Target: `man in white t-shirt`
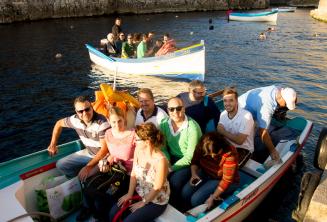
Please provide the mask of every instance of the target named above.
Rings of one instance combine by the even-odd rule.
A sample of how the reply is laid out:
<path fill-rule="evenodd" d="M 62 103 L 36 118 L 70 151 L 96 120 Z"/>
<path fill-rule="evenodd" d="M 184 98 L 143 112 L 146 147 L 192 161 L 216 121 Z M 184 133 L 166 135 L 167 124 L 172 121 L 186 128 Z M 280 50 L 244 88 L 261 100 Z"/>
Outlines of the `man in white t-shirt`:
<path fill-rule="evenodd" d="M 161 108 L 155 105 L 154 100 L 153 94 L 151 90 L 147 88 L 141 88 L 138 92 L 138 99 L 140 103 L 141 108 L 137 111 L 135 122 L 135 126 L 147 122 L 152 122 L 158 129 L 163 118 L 168 117 L 168 116 L 166 112 Z"/>
<path fill-rule="evenodd" d="M 223 94 L 223 98 L 224 106 L 225 110 L 221 113 L 219 122 L 217 128 L 218 132 L 227 138 L 235 147 L 239 147 L 247 149 L 252 153 L 254 150 L 254 121 L 251 113 L 248 111 L 238 106 L 238 94 L 235 88 L 225 88 Z"/>

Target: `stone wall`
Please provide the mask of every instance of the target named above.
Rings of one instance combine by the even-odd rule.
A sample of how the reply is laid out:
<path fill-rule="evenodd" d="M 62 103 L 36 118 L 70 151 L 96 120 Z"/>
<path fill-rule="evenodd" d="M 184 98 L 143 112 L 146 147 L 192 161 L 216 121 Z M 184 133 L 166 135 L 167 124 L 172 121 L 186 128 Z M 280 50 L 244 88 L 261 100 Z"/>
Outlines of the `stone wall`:
<path fill-rule="evenodd" d="M 116 13 L 135 13 L 139 14 L 146 13 L 171 12 L 199 11 L 216 10 L 227 10 L 228 8 L 239 9 L 254 9 L 269 8 L 269 0 L 0 0 L 0 23 L 9 23 L 17 21 L 35 20 L 51 18 L 76 17 L 84 16 L 105 15 Z"/>

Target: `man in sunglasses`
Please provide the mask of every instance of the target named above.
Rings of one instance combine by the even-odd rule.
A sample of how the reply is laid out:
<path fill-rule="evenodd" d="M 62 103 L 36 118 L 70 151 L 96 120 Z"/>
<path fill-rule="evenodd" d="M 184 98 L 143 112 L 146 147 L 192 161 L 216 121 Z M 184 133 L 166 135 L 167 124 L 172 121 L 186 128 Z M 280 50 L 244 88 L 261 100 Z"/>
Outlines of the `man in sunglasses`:
<path fill-rule="evenodd" d="M 83 96 L 80 96 L 75 99 L 74 104 L 76 114 L 69 117 L 64 118 L 57 121 L 54 127 L 50 144 L 48 148 L 49 155 L 53 156 L 58 153 L 57 143 L 63 127 L 75 129 L 86 149 L 76 152 L 57 161 L 56 168 L 68 177 L 73 177 L 77 175 L 83 181 L 89 176 L 93 167 L 97 165 L 98 161 L 102 159 L 106 155 L 108 151 L 104 138 L 105 132 L 110 126 L 105 117 L 95 112 L 92 107 L 91 103 L 87 97 Z"/>
<path fill-rule="evenodd" d="M 171 204 L 179 206 L 178 198 L 184 185 L 190 177 L 191 172 L 188 168 L 191 162 L 195 148 L 200 139 L 202 135 L 201 130 L 197 122 L 191 118 L 185 115 L 185 110 L 183 102 L 180 98 L 174 97 L 168 101 L 168 108 L 169 117 L 164 119 L 163 120 L 160 125 L 160 129 L 164 135 L 166 140 L 166 147 L 162 150 L 170 160 L 171 168 L 172 171 L 169 175 L 169 180 L 171 188 Z"/>
<path fill-rule="evenodd" d="M 180 93 L 177 97 L 181 98 L 185 106 L 186 114 L 195 120 L 199 125 L 203 133 L 210 131 L 215 131 L 217 125 L 219 121 L 220 113 L 219 109 L 217 107 L 214 102 L 210 97 L 206 96 L 206 90 L 204 85 L 202 81 L 198 80 L 193 80 L 189 85 L 189 92 Z M 209 123 L 212 125 L 211 129 L 207 128 Z"/>

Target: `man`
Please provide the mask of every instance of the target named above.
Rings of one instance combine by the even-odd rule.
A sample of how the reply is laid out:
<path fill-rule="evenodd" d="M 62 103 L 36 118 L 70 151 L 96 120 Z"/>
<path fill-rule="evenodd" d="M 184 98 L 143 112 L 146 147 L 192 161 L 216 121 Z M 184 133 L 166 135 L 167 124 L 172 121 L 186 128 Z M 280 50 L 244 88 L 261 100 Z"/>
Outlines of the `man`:
<path fill-rule="evenodd" d="M 224 106 L 225 110 L 221 113 L 219 123 L 217 129 L 220 134 L 227 138 L 228 141 L 232 143 L 236 147 L 240 147 L 249 150 L 252 154 L 254 150 L 254 123 L 252 115 L 250 112 L 238 106 L 238 93 L 234 88 L 230 88 L 226 87 L 223 93 L 223 98 Z"/>
<path fill-rule="evenodd" d="M 180 204 L 177 198 L 181 192 L 183 186 L 187 181 L 190 177 L 190 172 L 189 168 L 193 155 L 196 146 L 200 139 L 202 135 L 201 130 L 197 122 L 185 115 L 185 110 L 183 102 L 180 98 L 175 97 L 168 100 L 168 108 L 169 118 L 165 118 L 160 125 L 160 129 L 165 137 L 166 143 L 166 147 L 162 150 L 170 160 L 171 168 L 172 171 L 169 175 L 169 180 L 171 188 L 172 195 L 171 196 L 171 200 L 174 205 Z"/>
<path fill-rule="evenodd" d="M 170 38 L 170 36 L 167 32 L 165 35 L 164 33 L 163 39 L 163 43 L 164 43 L 162 47 L 156 52 L 155 56 L 160 56 L 165 55 L 171 52 L 173 52 L 177 50 L 176 45 L 176 43 L 174 39 Z"/>
<path fill-rule="evenodd" d="M 113 33 L 109 33 L 107 36 L 106 51 L 107 55 L 115 57 L 119 55 L 119 51 L 116 45 L 114 35 Z"/>
<path fill-rule="evenodd" d="M 58 170 L 60 171 L 68 177 L 73 177 L 77 175 L 77 173 L 81 181 L 83 181 L 91 174 L 92 170 L 97 164 L 108 152 L 108 150 L 104 139 L 105 131 L 110 127 L 105 117 L 95 112 L 94 111 L 88 98 L 84 96 L 80 96 L 75 99 L 74 104 L 76 114 L 59 120 L 56 123 L 53 130 L 52 137 L 48 150 L 49 154 L 52 156 L 58 152 L 57 143 L 63 127 L 71 128 L 75 129 L 86 149 L 70 155 L 58 161 L 56 165 Z"/>
<path fill-rule="evenodd" d="M 143 34 L 142 37 L 142 41 L 138 44 L 137 49 L 137 58 L 143 58 L 148 56 L 147 51 L 147 44 L 148 38 L 146 34 Z"/>
<path fill-rule="evenodd" d="M 270 86 L 253 89 L 240 96 L 238 99 L 239 106 L 251 112 L 254 119 L 257 123 L 258 128 L 258 133 L 262 141 L 268 150 L 273 161 L 277 163 L 281 161 L 279 154 L 275 148 L 269 133 L 268 129 L 270 125 L 272 117 L 275 111 L 279 107 L 286 107 L 290 110 L 296 109 L 295 108 L 297 100 L 297 95 L 293 88 L 281 88 L 273 85 Z"/>
<path fill-rule="evenodd" d="M 115 19 L 115 23 L 112 27 L 112 33 L 114 36 L 114 40 L 117 40 L 119 35 L 120 32 L 121 34 L 122 30 L 121 26 L 122 24 L 122 19 L 118 17 Z"/>
<path fill-rule="evenodd" d="M 132 34 L 128 34 L 127 38 L 127 42 L 124 42 L 122 46 L 121 58 L 135 58 L 136 54 L 136 48 L 134 44 L 133 43 L 133 38 Z"/>
<path fill-rule="evenodd" d="M 158 129 L 161 122 L 164 118 L 168 117 L 167 113 L 162 109 L 159 107 L 155 105 L 154 100 L 153 94 L 151 90 L 147 88 L 142 88 L 137 93 L 141 108 L 137 112 L 135 121 L 135 125 L 139 125 L 146 122 L 152 122 Z"/>
<path fill-rule="evenodd" d="M 127 42 L 126 41 L 125 39 L 125 35 L 122 31 L 120 34 L 119 32 L 119 36 L 117 41 L 115 41 L 115 45 L 117 49 L 118 58 L 119 56 L 120 58 L 122 51 L 122 47 L 123 43 Z"/>
<path fill-rule="evenodd" d="M 207 131 L 206 128 L 209 121 L 213 120 L 213 125 L 212 130 L 215 130 L 219 120 L 220 114 L 219 110 L 212 99 L 208 97 L 205 98 L 206 90 L 204 85 L 202 81 L 198 80 L 193 80 L 189 85 L 188 92 L 180 93 L 177 97 L 181 98 L 185 106 L 186 114 L 195 120 L 199 125 L 201 129 L 202 133 L 204 133 Z"/>

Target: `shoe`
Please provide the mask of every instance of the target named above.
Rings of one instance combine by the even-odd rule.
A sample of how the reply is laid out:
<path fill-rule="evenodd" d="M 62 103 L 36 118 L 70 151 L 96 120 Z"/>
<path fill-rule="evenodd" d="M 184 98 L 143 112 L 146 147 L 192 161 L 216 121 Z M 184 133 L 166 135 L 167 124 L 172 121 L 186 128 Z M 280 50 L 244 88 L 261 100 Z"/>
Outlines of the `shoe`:
<path fill-rule="evenodd" d="M 83 207 L 82 207 L 79 212 L 77 216 L 76 217 L 76 222 L 83 222 L 90 218 L 92 214 L 89 208 Z"/>

